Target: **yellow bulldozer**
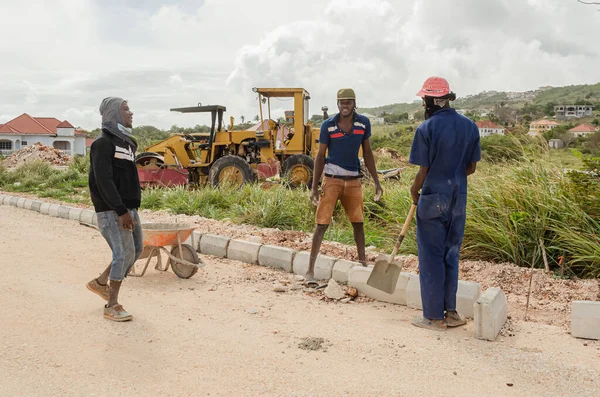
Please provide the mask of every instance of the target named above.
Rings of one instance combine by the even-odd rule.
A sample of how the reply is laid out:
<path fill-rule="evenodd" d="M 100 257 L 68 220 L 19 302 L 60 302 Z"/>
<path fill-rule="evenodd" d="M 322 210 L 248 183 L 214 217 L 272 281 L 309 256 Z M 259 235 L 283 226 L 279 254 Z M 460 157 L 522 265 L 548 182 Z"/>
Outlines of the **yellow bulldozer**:
<path fill-rule="evenodd" d="M 210 133 L 176 134 L 158 143 L 148 147 L 135 158 L 142 186 L 203 185 L 207 183 L 216 186 L 227 184 L 238 186 L 258 180 L 280 177 L 292 187 L 311 186 L 315 157 L 318 149 L 319 129 L 312 127 L 309 121 L 309 94 L 304 88 L 253 88 L 258 97 L 260 122 L 248 130 L 233 130 L 233 117 L 228 127 L 223 124 L 223 117 L 226 107 L 217 105 L 174 108 L 169 110 L 184 113 L 211 113 Z M 271 110 L 271 101 L 275 98 L 291 101 L 293 109 L 285 111 L 283 118 L 272 119 Z"/>

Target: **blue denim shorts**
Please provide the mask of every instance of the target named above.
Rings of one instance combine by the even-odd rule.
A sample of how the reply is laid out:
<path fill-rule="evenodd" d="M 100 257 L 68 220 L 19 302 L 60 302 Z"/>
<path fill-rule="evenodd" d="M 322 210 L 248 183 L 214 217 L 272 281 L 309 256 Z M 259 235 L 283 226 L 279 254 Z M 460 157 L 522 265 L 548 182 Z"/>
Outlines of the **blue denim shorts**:
<path fill-rule="evenodd" d="M 100 232 L 107 242 L 112 251 L 112 259 L 109 279 L 115 281 L 122 281 L 127 275 L 136 260 L 140 257 L 143 250 L 143 234 L 140 221 L 137 211 L 134 209 L 129 212 L 135 223 L 133 231 L 123 228 L 119 221 L 119 217 L 115 211 L 97 212 L 98 225 Z"/>

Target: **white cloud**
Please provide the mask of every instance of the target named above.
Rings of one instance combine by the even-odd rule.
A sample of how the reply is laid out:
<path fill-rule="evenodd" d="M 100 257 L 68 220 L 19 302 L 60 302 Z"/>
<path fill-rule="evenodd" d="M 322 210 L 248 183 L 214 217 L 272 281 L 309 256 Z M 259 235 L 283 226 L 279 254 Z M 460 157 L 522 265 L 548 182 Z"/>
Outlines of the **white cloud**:
<path fill-rule="evenodd" d="M 345 0 L 288 2 L 277 0 L 150 0 L 146 2 L 125 2 L 114 0 L 32 0 L 26 3 L 0 0 L 4 30 L 17 33 L 0 42 L 0 51 L 3 55 L 0 112 L 5 121 L 22 113 L 68 118 L 73 124 L 92 129 L 99 125 L 98 105 L 104 96 L 115 95 L 130 99 L 136 124 L 150 124 L 165 128 L 173 124 L 189 126 L 208 121 L 205 117 L 170 112 L 169 108 L 197 104 L 224 104 L 232 116 L 250 118 L 258 113 L 254 94 L 249 90 L 255 86 L 302 86 L 312 94 L 312 114 L 324 104 L 335 110 L 335 93 L 339 87 L 353 86 L 359 97 L 359 105 L 370 106 L 413 100 L 424 79 L 433 74 L 446 76 L 459 96 L 489 90 L 525 90 L 544 85 L 561 85 L 597 82 L 600 63 L 600 45 L 593 32 L 600 16 L 594 7 L 580 5 L 574 0 L 500 0 L 493 2 L 477 0 L 459 0 L 452 2 L 397 0 Z M 280 112 L 289 104 L 278 101 Z"/>

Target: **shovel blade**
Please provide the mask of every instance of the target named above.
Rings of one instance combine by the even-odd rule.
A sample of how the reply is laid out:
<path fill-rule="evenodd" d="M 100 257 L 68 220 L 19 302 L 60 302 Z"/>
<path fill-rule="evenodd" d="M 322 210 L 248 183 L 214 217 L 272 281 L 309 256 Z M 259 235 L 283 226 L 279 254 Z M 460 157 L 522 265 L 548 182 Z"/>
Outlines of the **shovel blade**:
<path fill-rule="evenodd" d="M 386 258 L 378 258 L 370 275 L 367 281 L 367 285 L 389 294 L 393 294 L 400 274 L 402 270 L 402 263 L 396 261 L 392 262 Z"/>

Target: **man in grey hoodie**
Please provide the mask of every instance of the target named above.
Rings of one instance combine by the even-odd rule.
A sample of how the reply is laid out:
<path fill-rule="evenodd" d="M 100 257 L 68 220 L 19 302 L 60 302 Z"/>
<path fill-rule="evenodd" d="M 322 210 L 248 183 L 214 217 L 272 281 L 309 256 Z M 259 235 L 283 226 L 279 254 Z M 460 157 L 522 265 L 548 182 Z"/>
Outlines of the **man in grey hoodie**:
<path fill-rule="evenodd" d="M 89 183 L 90 195 L 96 211 L 99 229 L 112 251 L 112 262 L 99 277 L 94 279 L 87 284 L 87 288 L 107 301 L 104 310 L 104 317 L 114 321 L 128 321 L 133 318 L 118 302 L 118 296 L 121 284 L 135 262 L 141 255 L 143 248 L 143 235 L 137 210 L 141 201 L 141 190 L 135 160 L 137 144 L 131 133 L 133 115 L 127 102 L 123 98 L 109 97 L 103 100 L 99 109 L 102 116 L 102 133 L 92 144 L 90 152 L 90 162 Z"/>

